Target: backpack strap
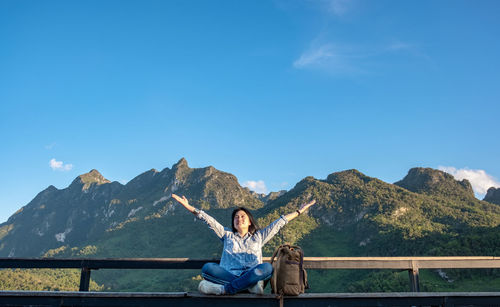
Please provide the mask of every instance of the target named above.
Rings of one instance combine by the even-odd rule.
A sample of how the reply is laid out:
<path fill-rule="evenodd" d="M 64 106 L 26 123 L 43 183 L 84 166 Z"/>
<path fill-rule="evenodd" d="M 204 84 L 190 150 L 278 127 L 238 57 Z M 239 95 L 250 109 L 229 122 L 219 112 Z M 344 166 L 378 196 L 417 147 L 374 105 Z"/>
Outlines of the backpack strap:
<path fill-rule="evenodd" d="M 275 272 L 279 269 L 277 268 L 276 268 L 273 273 L 273 275 L 271 279 L 270 278 L 271 284 L 271 289 L 276 291 L 277 287 L 277 277 L 275 274 Z M 280 256 L 277 254 L 280 254 L 282 247 L 282 245 L 276 249 L 271 258 L 271 265 L 273 265 L 277 256 Z M 279 265 L 279 261 L 278 263 L 275 265 Z"/>
<path fill-rule="evenodd" d="M 278 247 L 274 252 L 271 258 L 271 264 L 273 264 L 276 256 L 277 256 L 278 253 L 281 249 L 283 245 L 282 245 Z"/>
<path fill-rule="evenodd" d="M 278 297 L 277 297 L 279 300 L 279 306 L 282 307 L 284 306 L 284 297 L 283 290 L 280 290 L 280 293 Z"/>

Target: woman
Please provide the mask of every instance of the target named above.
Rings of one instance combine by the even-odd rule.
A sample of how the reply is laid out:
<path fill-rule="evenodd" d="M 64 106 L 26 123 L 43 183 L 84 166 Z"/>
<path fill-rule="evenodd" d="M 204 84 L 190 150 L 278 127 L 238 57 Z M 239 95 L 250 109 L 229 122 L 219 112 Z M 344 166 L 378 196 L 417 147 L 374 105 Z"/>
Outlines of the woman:
<path fill-rule="evenodd" d="M 270 278 L 273 270 L 271 264 L 262 262 L 262 246 L 268 242 L 284 225 L 298 216 L 315 204 L 315 200 L 303 205 L 297 210 L 289 214 L 282 216 L 263 229 L 259 229 L 251 213 L 246 208 L 236 208 L 232 214 L 232 229 L 225 228 L 213 218 L 203 211 L 195 208 L 189 204 L 185 196 L 180 197 L 172 193 L 172 197 L 211 228 L 223 243 L 223 250 L 220 264 L 212 263 L 206 263 L 202 269 L 202 275 L 204 279 L 199 286 L 199 291 L 205 294 L 213 294 L 217 295 L 228 294 L 234 294 L 239 291 L 247 289 L 252 293 L 263 294 L 263 281 Z"/>

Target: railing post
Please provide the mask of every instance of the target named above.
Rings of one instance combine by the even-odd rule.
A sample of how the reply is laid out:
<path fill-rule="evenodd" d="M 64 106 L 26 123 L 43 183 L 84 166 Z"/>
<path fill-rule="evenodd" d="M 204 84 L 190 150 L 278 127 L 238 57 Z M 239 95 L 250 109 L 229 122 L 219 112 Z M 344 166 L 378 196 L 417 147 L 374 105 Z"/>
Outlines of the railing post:
<path fill-rule="evenodd" d="M 82 267 L 81 274 L 80 284 L 79 291 L 89 291 L 91 269 L 87 267 Z"/>
<path fill-rule="evenodd" d="M 410 281 L 410 286 L 411 292 L 420 292 L 419 283 L 419 269 L 415 261 L 412 260 L 411 263 L 412 268 L 408 270 Z"/>

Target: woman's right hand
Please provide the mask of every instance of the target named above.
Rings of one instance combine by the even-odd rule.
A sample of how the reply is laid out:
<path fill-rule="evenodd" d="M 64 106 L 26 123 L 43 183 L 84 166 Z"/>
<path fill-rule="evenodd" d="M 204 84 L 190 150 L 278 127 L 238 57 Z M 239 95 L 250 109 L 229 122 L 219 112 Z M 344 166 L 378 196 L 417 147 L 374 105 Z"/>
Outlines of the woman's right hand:
<path fill-rule="evenodd" d="M 175 194 L 172 194 L 172 197 L 178 202 L 182 205 L 189 211 L 192 213 L 195 213 L 195 208 L 189 204 L 189 203 L 186 197 L 184 196 L 181 197 Z"/>
<path fill-rule="evenodd" d="M 188 201 L 185 196 L 182 196 L 182 198 L 179 196 L 175 194 L 172 194 L 172 197 L 177 201 L 183 205 L 185 205 L 183 206 L 189 205 Z"/>

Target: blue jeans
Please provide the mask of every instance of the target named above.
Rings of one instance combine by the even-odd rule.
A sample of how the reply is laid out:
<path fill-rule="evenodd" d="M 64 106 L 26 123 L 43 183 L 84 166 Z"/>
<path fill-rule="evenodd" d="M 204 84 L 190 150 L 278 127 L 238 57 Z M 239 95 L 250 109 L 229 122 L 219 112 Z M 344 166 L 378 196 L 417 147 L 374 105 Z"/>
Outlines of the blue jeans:
<path fill-rule="evenodd" d="M 206 263 L 202 269 L 202 277 L 211 282 L 224 285 L 226 294 L 234 294 L 239 291 L 247 289 L 251 287 L 261 280 L 266 280 L 271 278 L 273 270 L 272 265 L 268 263 L 262 263 L 244 272 L 239 276 L 232 273 L 223 268 L 218 263 Z"/>

